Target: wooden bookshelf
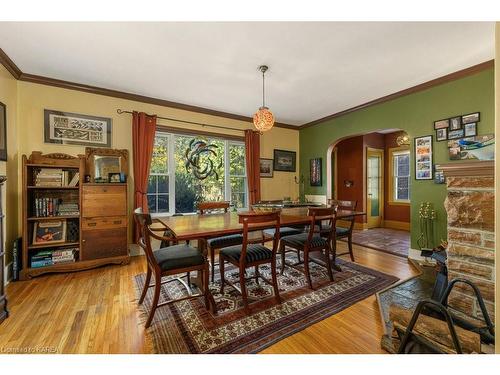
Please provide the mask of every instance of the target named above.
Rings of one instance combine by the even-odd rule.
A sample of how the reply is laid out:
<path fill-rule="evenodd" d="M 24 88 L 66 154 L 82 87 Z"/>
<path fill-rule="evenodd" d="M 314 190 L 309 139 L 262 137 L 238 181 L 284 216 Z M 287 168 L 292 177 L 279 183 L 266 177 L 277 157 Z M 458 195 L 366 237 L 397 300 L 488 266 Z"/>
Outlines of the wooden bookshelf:
<path fill-rule="evenodd" d="M 22 232 L 23 237 L 22 256 L 22 267 L 19 278 L 23 280 L 47 273 L 76 271 L 93 268 L 107 264 L 117 264 L 128 263 L 129 256 L 117 256 L 111 253 L 98 259 L 90 259 L 85 253 L 85 247 L 91 248 L 92 244 L 85 243 L 84 247 L 82 242 L 89 242 L 82 239 L 82 208 L 83 182 L 85 174 L 85 159 L 83 155 L 73 156 L 61 153 L 49 154 L 43 154 L 39 152 L 34 152 L 29 157 L 23 154 L 22 193 Z M 55 251 L 64 249 L 78 249 L 75 255 L 75 260 L 64 263 L 56 263 L 39 267 L 32 267 L 31 261 L 33 256 L 42 251 Z M 49 225 L 49 223 L 63 221 L 61 235 L 65 237 L 63 242 L 33 243 L 35 225 Z M 66 177 L 66 181 L 62 178 L 61 185 L 70 180 L 78 173 L 79 177 L 77 186 L 43 186 L 37 185 L 37 178 L 42 170 L 50 174 L 50 169 L 57 169 L 56 176 L 62 170 Z M 78 214 L 58 215 L 56 208 L 65 203 L 78 205 Z M 38 235 L 38 242 L 45 237 Z M 40 200 L 49 205 L 40 205 Z M 50 212 L 50 215 L 42 215 Z"/>

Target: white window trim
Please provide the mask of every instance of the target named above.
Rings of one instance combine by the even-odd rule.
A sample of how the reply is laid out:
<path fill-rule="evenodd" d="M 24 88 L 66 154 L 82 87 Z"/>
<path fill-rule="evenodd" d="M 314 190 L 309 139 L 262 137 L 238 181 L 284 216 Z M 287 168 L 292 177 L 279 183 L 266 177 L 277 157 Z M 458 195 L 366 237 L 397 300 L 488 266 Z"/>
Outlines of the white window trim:
<path fill-rule="evenodd" d="M 391 168 L 392 172 L 390 177 L 392 181 L 392 190 L 391 194 L 392 196 L 391 203 L 395 203 L 408 204 L 410 203 L 410 199 L 397 199 L 397 178 L 396 174 L 395 161 L 397 156 L 406 155 L 411 158 L 411 154 L 409 149 L 402 150 L 396 150 L 391 152 Z M 409 193 L 410 195 L 411 172 L 408 177 L 409 179 L 409 186 L 408 184 Z M 410 161 L 410 169 L 411 167 L 411 160 Z"/>
<path fill-rule="evenodd" d="M 168 142 L 168 167 L 167 165 L 169 181 L 169 212 L 157 213 L 151 213 L 152 218 L 161 217 L 173 216 L 175 212 L 175 157 L 174 153 L 175 143 L 175 136 L 188 136 L 190 135 L 176 134 L 161 131 L 157 131 L 155 137 L 159 134 L 167 136 Z M 248 210 L 248 187 L 246 169 L 246 159 L 245 157 L 244 175 L 230 175 L 229 145 L 234 145 L 245 146 L 244 142 L 226 139 L 223 137 L 212 137 L 224 141 L 224 200 L 231 201 L 231 190 L 230 177 L 242 177 L 246 179 L 244 186 L 245 186 L 245 207 L 239 208 L 236 210 L 241 211 Z M 184 215 L 197 214 L 195 213 L 185 213 Z"/>

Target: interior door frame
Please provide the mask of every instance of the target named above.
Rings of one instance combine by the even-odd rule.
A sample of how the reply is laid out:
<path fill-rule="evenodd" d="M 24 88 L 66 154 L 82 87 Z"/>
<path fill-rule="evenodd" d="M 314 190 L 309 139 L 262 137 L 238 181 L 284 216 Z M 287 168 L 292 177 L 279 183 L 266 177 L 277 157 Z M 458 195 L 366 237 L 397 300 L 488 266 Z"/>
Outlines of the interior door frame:
<path fill-rule="evenodd" d="M 384 187 L 385 183 L 385 160 L 384 158 L 385 150 L 383 149 L 368 147 L 366 147 L 365 164 L 365 181 L 364 185 L 365 189 L 364 195 L 366 204 L 366 218 L 367 228 L 383 227 L 384 219 L 385 195 Z M 376 222 L 370 221 L 369 203 L 368 190 L 368 158 L 373 155 L 374 156 L 380 156 L 380 169 L 379 192 L 379 198 L 380 202 L 379 207 L 379 214 L 380 222 Z"/>

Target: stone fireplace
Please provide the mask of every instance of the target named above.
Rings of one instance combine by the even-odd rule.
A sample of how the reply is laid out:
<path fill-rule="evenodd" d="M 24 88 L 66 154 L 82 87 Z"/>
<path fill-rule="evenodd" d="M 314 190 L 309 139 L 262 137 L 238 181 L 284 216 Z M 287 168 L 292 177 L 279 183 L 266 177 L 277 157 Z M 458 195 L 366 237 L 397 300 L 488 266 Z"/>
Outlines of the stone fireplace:
<path fill-rule="evenodd" d="M 444 171 L 447 183 L 447 197 L 444 204 L 447 213 L 448 231 L 448 262 L 449 280 L 456 278 L 465 278 L 476 284 L 481 292 L 491 319 L 494 320 L 495 271 L 494 267 L 495 251 L 494 218 L 494 161 L 483 161 L 481 162 L 468 162 L 438 165 L 436 169 Z M 482 320 L 482 314 L 470 288 L 458 284 L 450 296 L 449 303 L 451 307 L 468 316 Z"/>

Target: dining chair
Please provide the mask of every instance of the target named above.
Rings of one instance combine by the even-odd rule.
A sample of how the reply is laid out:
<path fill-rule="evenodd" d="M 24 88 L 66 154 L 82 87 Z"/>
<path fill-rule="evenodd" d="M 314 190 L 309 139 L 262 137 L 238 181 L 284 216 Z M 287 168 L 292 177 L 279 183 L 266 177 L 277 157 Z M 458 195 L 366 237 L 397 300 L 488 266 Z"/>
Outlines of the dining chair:
<path fill-rule="evenodd" d="M 230 285 L 241 293 L 246 314 L 250 314 L 246 285 L 246 281 L 254 278 L 258 284 L 259 279 L 273 286 L 275 299 L 277 303 L 281 303 L 277 278 L 276 261 L 276 256 L 279 240 L 280 218 L 280 211 L 268 212 L 259 212 L 251 211 L 249 212 L 239 213 L 239 223 L 243 225 L 243 240 L 242 244 L 224 248 L 219 252 L 219 264 L 221 280 L 221 292 L 222 294 L 226 283 Z M 260 243 L 249 243 L 248 232 L 249 234 L 249 225 L 264 223 L 273 225 L 277 234 L 273 239 L 273 245 L 271 250 Z M 230 282 L 225 279 L 225 261 L 239 268 L 239 281 L 240 289 Z M 272 282 L 262 276 L 259 271 L 259 265 L 270 263 L 271 270 Z M 254 276 L 246 278 L 246 269 L 254 267 Z"/>
<path fill-rule="evenodd" d="M 335 229 L 337 206 L 323 208 L 309 208 L 307 214 L 310 218 L 309 228 L 308 232 L 282 237 L 280 242 L 279 249 L 281 256 L 281 274 L 284 274 L 285 266 L 287 265 L 295 268 L 298 264 L 304 263 L 304 272 L 308 282 L 309 288 L 314 290 L 310 273 L 309 262 L 311 261 L 322 266 L 326 267 L 330 281 L 333 281 L 333 275 L 330 257 L 330 252 L 332 251 L 331 244 L 335 239 Z M 287 247 L 299 252 L 303 252 L 303 262 L 299 261 L 298 263 L 291 265 L 287 264 L 285 256 L 287 251 Z M 321 221 L 328 221 L 330 231 L 326 237 L 322 236 L 318 225 L 316 224 Z M 320 252 L 322 255 L 324 250 L 324 264 L 309 256 L 313 252 Z"/>
<path fill-rule="evenodd" d="M 349 217 L 342 217 L 342 222 L 347 222 L 348 226 L 346 227 L 336 227 L 336 233 L 335 237 L 337 241 L 338 240 L 344 238 L 348 238 L 348 252 L 339 254 L 336 253 L 336 241 L 332 244 L 332 248 L 336 256 L 339 256 L 349 254 L 351 261 L 355 261 L 352 244 L 352 237 L 355 220 L 354 216 Z M 328 199 L 328 205 L 336 205 L 339 210 L 355 211 L 357 205 L 357 201 L 342 200 Z M 321 226 L 321 235 L 324 237 L 328 236 L 330 229 L 328 226 Z"/>
<path fill-rule="evenodd" d="M 140 228 L 141 236 L 139 240 L 139 244 L 146 254 L 147 266 L 147 271 L 145 283 L 138 304 L 142 304 L 149 288 L 154 286 L 154 294 L 150 312 L 145 325 L 147 329 L 150 325 L 157 308 L 169 304 L 187 299 L 191 299 L 203 296 L 206 308 L 209 309 L 211 304 L 215 313 L 217 308 L 210 297 L 209 284 L 209 264 L 207 260 L 199 250 L 186 244 L 179 244 L 170 246 L 153 251 L 151 241 L 153 238 L 161 241 L 175 241 L 175 239 L 156 234 L 155 232 L 166 232 L 169 228 L 162 223 L 154 224 L 149 214 L 143 212 L 141 207 L 134 210 L 134 217 Z M 184 297 L 158 303 L 162 284 L 170 283 L 172 282 L 179 282 L 186 290 L 188 295 Z M 170 278 L 163 280 L 161 279 L 166 276 L 176 275 L 196 271 L 201 273 L 202 284 L 200 294 L 193 294 L 189 285 L 180 278 Z M 150 284 L 152 274 L 154 277 L 154 283 Z"/>
<path fill-rule="evenodd" d="M 211 238 L 206 241 L 207 249 L 210 257 L 211 269 L 211 281 L 214 282 L 215 266 L 215 252 L 225 247 L 231 246 L 238 245 L 242 244 L 243 238 L 242 234 L 234 234 L 219 237 Z M 227 213 L 231 203 L 222 201 L 223 202 L 201 202 L 197 205 L 201 216 L 202 215 L 221 213 Z"/>

